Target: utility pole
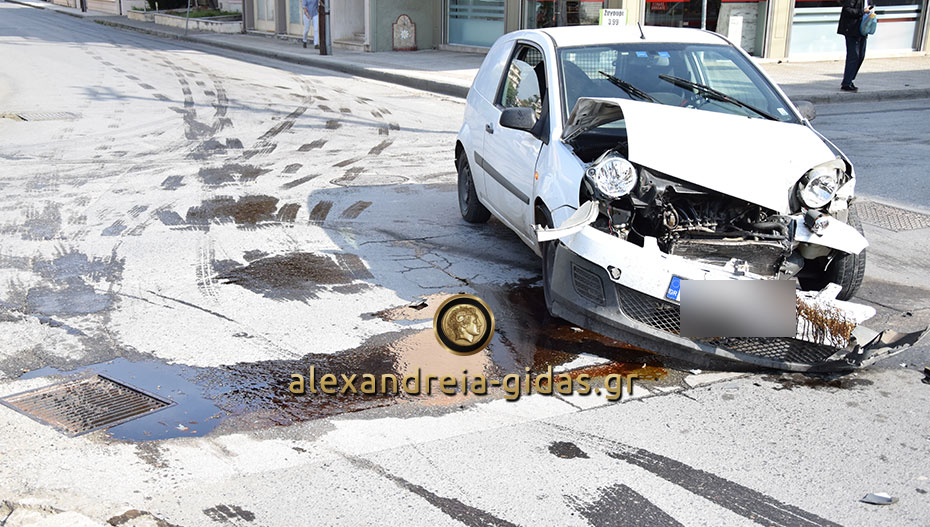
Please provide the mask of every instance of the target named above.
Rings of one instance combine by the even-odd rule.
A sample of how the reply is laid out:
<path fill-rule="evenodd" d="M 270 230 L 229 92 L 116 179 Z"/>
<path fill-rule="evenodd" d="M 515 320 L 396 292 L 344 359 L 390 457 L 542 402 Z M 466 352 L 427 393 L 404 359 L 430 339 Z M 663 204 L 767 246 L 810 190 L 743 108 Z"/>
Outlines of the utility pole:
<path fill-rule="evenodd" d="M 188 31 L 190 16 L 190 14 L 191 0 L 188 0 L 187 5 L 187 13 L 185 23 L 185 35 L 187 35 Z"/>
<path fill-rule="evenodd" d="M 332 42 L 330 16 L 331 9 L 331 0 L 320 0 L 320 8 L 322 11 L 319 18 L 320 32 L 320 55 L 332 55 Z"/>
<path fill-rule="evenodd" d="M 707 14 L 707 0 L 702 0 L 701 26 L 701 30 L 706 30 Z"/>

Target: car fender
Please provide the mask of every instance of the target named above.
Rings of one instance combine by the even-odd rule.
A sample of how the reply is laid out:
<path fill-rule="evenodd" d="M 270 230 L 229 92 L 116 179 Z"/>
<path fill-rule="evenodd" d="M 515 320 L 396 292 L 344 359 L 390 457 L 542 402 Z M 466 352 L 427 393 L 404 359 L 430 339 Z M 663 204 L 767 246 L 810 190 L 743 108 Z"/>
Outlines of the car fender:
<path fill-rule="evenodd" d="M 537 162 L 536 172 L 537 176 L 534 187 L 534 204 L 537 198 L 542 201 L 551 214 L 554 226 L 558 226 L 574 213 L 579 206 L 579 194 L 581 182 L 584 172 L 584 165 L 565 144 L 558 140 L 553 140 L 548 145 L 544 145 Z"/>

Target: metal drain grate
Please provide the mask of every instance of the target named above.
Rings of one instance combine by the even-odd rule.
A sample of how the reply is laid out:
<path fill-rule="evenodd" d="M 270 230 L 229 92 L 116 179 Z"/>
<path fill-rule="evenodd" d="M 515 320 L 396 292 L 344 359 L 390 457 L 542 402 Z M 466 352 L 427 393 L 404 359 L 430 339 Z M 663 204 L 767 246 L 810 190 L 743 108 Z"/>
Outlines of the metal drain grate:
<path fill-rule="evenodd" d="M 0 118 L 6 118 L 23 121 L 38 121 L 61 120 L 72 120 L 77 119 L 80 115 L 69 112 L 0 112 Z"/>
<path fill-rule="evenodd" d="M 857 201 L 854 206 L 862 222 L 877 226 L 897 232 L 911 230 L 921 229 L 930 227 L 930 215 L 879 203 L 871 201 Z"/>
<path fill-rule="evenodd" d="M 107 427 L 111 427 L 160 409 L 173 405 L 173 403 L 101 375 L 92 376 L 52 385 L 1 398 L 1 403 L 35 420 L 53 427 L 72 437 Z"/>

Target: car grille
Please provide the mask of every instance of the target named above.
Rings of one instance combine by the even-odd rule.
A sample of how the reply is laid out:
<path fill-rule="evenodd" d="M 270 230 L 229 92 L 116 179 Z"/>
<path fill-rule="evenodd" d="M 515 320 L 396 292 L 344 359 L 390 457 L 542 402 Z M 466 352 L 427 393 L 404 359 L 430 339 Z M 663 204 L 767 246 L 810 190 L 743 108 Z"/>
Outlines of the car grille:
<path fill-rule="evenodd" d="M 830 346 L 808 342 L 794 338 L 717 337 L 715 338 L 694 338 L 693 341 L 729 350 L 733 352 L 751 355 L 776 361 L 809 364 L 817 364 L 827 359 L 836 353 L 837 349 Z M 659 330 L 676 335 L 680 335 L 680 307 L 676 304 L 660 300 L 626 287 L 617 285 L 617 292 L 621 311 L 629 318 Z"/>
<path fill-rule="evenodd" d="M 596 274 L 572 263 L 572 276 L 573 286 L 576 292 L 582 297 L 598 305 L 604 306 L 606 302 L 602 281 L 600 277 Z"/>

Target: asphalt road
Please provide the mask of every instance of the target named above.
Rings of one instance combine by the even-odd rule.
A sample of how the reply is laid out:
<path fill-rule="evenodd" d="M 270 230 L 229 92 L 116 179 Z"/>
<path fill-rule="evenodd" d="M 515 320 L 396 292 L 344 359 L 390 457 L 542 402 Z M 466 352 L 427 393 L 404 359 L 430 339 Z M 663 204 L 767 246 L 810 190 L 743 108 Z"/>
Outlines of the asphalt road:
<path fill-rule="evenodd" d="M 136 421 L 73 438 L 0 406 L 0 522 L 8 526 L 50 521 L 63 525 L 139 524 L 159 518 L 176 525 L 473 525 L 890 525 L 924 525 L 929 521 L 930 433 L 926 424 L 930 387 L 920 382 L 928 350 L 922 345 L 868 370 L 838 378 L 697 371 L 552 320 L 544 313 L 537 258 L 498 222 L 469 226 L 458 215 L 451 155 L 463 102 L 387 84 L 114 30 L 70 17 L 0 2 L 0 114 L 21 114 L 27 121 L 0 118 L 3 202 L 0 215 L 0 397 L 60 381 L 71 372 L 105 374 L 180 403 Z M 310 365 L 336 372 L 410 373 L 416 366 L 433 373 L 462 370 L 492 375 L 547 368 L 638 373 L 644 379 L 618 404 L 593 396 L 468 397 L 293 397 L 282 388 L 292 373 L 306 373 Z M 907 331 L 928 322 L 926 230 L 896 232 L 866 224 L 872 244 L 868 280 L 859 299 L 877 307 L 881 325 Z M 439 351 L 430 329 L 432 311 L 445 295 L 475 292 L 490 303 L 499 324 L 488 353 L 464 359 Z M 889 176 L 908 198 L 888 200 L 905 205 L 920 198 L 923 142 L 892 143 L 881 153 L 904 167 Z M 845 132 L 859 108 L 821 106 L 817 127 L 857 158 L 871 139 Z M 860 190 L 868 200 L 888 197 L 876 169 L 862 162 Z M 883 508 L 857 502 L 867 492 L 889 492 L 899 503 Z M 926 137 L 926 122 L 908 121 L 912 138 Z M 895 138 L 895 121 L 880 114 L 888 133 L 869 132 Z"/>
<path fill-rule="evenodd" d="M 854 103 L 819 105 L 813 125 L 833 141 L 851 158 L 857 169 L 857 194 L 865 198 L 873 198 L 880 201 L 930 211 L 930 181 L 927 177 L 927 161 L 930 157 L 930 140 L 927 135 L 930 118 L 930 99 L 909 99 L 876 103 Z"/>

